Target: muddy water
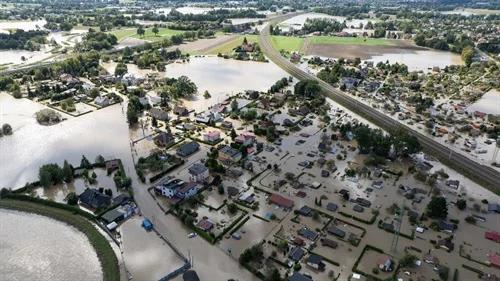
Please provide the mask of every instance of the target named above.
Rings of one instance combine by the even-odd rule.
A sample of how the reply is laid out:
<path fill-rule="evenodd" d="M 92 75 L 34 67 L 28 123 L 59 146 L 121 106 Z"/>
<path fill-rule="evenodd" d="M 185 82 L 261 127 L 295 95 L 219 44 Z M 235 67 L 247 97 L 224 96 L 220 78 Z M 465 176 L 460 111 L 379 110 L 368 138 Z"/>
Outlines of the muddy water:
<path fill-rule="evenodd" d="M 484 112 L 488 114 L 500 115 L 500 92 L 496 90 L 493 89 L 486 93 L 477 101 L 466 109 L 470 112 L 479 111 Z"/>
<path fill-rule="evenodd" d="M 230 96 L 246 90 L 251 90 L 266 91 L 278 80 L 289 75 L 273 63 L 249 62 L 213 57 L 205 57 L 201 58 L 191 58 L 190 63 L 175 63 L 166 66 L 166 75 L 169 77 L 178 77 L 184 75 L 190 78 L 197 85 L 199 94 L 191 100 L 184 102 L 186 106 L 199 112 L 204 110 L 209 106 L 221 102 Z M 209 91 L 211 98 L 207 99 L 202 96 L 205 90 Z"/>
<path fill-rule="evenodd" d="M 40 281 L 67 280 L 81 281 L 102 280 L 102 274 L 99 261 L 95 252 L 85 235 L 74 228 L 63 223 L 44 216 L 0 209 L 0 260 L 0 280 L 36 280 Z"/>
<path fill-rule="evenodd" d="M 17 29 L 21 29 L 26 31 L 29 30 L 43 29 L 43 26 L 47 23 L 46 21 L 42 19 L 43 20 L 31 21 L 0 21 L 0 30 L 9 31 L 7 30 Z"/>
<path fill-rule="evenodd" d="M 0 186 L 16 188 L 23 186 L 26 182 L 30 182 L 37 179 L 39 166 L 48 163 L 57 163 L 62 164 L 65 159 L 74 165 L 79 165 L 83 153 L 89 160 L 94 160 L 97 155 L 101 154 L 106 158 L 119 157 L 125 155 L 130 155 L 128 126 L 121 105 L 115 105 L 75 118 L 67 116 L 68 120 L 52 126 L 43 126 L 38 124 L 34 117 L 35 112 L 44 107 L 27 99 L 15 99 L 5 93 L 0 93 L 0 123 L 10 123 L 14 131 L 12 136 L 0 138 Z"/>
<path fill-rule="evenodd" d="M 403 63 L 407 65 L 410 71 L 427 70 L 436 66 L 442 68 L 451 65 L 457 65 L 463 64 L 460 55 L 449 52 L 444 51 L 432 50 L 420 50 L 414 51 L 405 49 L 401 49 L 401 53 L 389 53 L 381 55 L 376 55 L 371 57 L 370 61 L 373 61 L 375 64 L 379 62 L 384 62 L 388 60 L 391 63 Z"/>

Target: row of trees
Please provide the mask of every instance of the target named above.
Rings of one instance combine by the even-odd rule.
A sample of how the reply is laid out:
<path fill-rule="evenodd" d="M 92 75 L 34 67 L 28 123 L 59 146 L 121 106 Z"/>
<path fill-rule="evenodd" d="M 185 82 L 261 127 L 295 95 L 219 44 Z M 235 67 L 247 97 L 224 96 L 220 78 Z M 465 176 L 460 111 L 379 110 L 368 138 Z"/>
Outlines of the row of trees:
<path fill-rule="evenodd" d="M 5 49 L 23 49 L 31 51 L 37 51 L 41 49 L 41 45 L 48 43 L 46 37 L 49 33 L 47 31 L 35 30 L 26 31 L 18 29 L 13 32 L 5 33 L 0 33 L 0 50 Z"/>

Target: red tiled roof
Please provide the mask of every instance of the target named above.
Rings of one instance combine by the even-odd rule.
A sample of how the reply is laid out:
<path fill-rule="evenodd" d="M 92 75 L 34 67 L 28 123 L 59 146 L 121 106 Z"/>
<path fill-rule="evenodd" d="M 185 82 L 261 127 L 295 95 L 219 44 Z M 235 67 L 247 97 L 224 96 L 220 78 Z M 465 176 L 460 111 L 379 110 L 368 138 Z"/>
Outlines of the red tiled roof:
<path fill-rule="evenodd" d="M 494 231 L 487 231 L 489 232 L 485 232 L 485 238 L 491 240 L 495 241 L 496 242 L 500 242 L 500 232 Z"/>
<path fill-rule="evenodd" d="M 294 202 L 293 201 L 278 194 L 272 194 L 269 199 L 270 203 L 273 203 L 279 206 L 286 208 L 292 208 L 294 204 Z"/>
<path fill-rule="evenodd" d="M 494 254 L 490 254 L 489 257 L 489 261 L 491 264 L 492 265 L 496 267 L 500 267 L 500 255 Z"/>

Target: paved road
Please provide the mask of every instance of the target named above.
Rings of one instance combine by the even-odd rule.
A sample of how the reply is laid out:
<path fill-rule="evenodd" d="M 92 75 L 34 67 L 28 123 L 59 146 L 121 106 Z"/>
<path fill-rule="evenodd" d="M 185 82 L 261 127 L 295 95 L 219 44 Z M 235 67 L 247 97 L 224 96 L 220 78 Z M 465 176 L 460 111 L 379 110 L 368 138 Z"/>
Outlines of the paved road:
<path fill-rule="evenodd" d="M 388 131 L 393 131 L 399 129 L 404 129 L 418 138 L 425 151 L 449 166 L 494 192 L 500 195 L 500 173 L 492 168 L 481 164 L 460 153 L 456 152 L 451 148 L 439 143 L 433 139 L 420 133 L 363 103 L 351 97 L 347 94 L 335 88 L 329 84 L 302 70 L 285 58 L 281 56 L 279 52 L 273 48 L 270 41 L 269 24 L 267 24 L 260 33 L 260 45 L 262 50 L 268 58 L 287 72 L 300 80 L 314 80 L 318 81 L 325 95 L 341 105 L 372 122 L 378 126 Z M 283 19 L 292 15 L 281 17 Z"/>

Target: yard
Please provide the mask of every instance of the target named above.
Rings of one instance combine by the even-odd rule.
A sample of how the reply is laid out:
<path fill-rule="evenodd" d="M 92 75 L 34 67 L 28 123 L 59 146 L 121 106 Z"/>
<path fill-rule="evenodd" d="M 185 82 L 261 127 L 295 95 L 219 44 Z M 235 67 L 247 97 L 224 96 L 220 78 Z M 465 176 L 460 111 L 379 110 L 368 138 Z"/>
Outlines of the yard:
<path fill-rule="evenodd" d="M 290 52 L 297 51 L 299 51 L 302 47 L 304 42 L 304 38 L 299 37 L 283 36 L 272 36 L 271 38 L 271 42 L 273 47 L 278 50 L 282 50 Z"/>
<path fill-rule="evenodd" d="M 150 41 L 157 41 L 165 39 L 163 38 L 168 38 L 174 35 L 181 34 L 185 32 L 180 30 L 174 30 L 167 28 L 159 28 L 158 34 L 156 35 L 152 32 L 152 28 L 145 29 L 145 33 L 143 37 L 137 34 L 137 29 L 132 29 L 128 28 L 126 29 L 120 29 L 108 32 L 116 36 L 119 42 L 126 38 L 130 37 L 138 39 L 142 39 Z"/>

